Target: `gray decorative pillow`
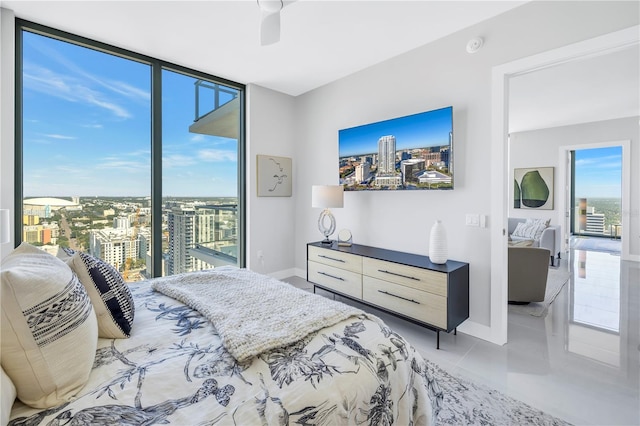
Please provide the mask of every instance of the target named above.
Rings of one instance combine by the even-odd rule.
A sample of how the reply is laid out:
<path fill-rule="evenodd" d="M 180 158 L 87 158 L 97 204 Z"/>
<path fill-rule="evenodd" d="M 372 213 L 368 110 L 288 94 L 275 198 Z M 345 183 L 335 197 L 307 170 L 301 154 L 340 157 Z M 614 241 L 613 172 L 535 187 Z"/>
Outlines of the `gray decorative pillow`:
<path fill-rule="evenodd" d="M 130 336 L 133 323 L 135 310 L 133 298 L 128 286 L 121 275 L 113 266 L 94 256 L 67 248 L 60 247 L 57 256 L 66 262 L 76 274 L 86 289 L 93 304 L 98 321 L 99 337 L 108 338 L 126 338 Z"/>
<path fill-rule="evenodd" d="M 2 290 L 1 305 L 1 338 L 2 367 L 16 387 L 18 397 L 23 403 L 36 408 L 50 408 L 71 400 L 86 384 L 94 361 L 98 338 L 98 327 L 92 303 L 84 287 L 70 268 L 62 260 L 24 242 L 3 259 L 0 268 Z"/>

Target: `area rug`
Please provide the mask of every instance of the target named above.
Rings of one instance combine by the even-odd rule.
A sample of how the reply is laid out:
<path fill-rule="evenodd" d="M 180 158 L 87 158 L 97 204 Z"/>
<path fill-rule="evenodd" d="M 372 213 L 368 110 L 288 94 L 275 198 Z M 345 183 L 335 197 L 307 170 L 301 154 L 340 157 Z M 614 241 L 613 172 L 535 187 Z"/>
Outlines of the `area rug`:
<path fill-rule="evenodd" d="M 545 294 L 545 298 L 543 302 L 532 302 L 526 305 L 509 305 L 509 312 L 521 314 L 528 314 L 534 316 L 541 317 L 546 315 L 550 306 L 569 279 L 569 272 L 565 267 L 556 268 L 550 267 L 549 269 Z"/>
<path fill-rule="evenodd" d="M 449 373 L 430 361 L 426 361 L 433 370 L 435 378 L 443 393 L 443 404 L 438 415 L 436 425 L 485 425 L 524 426 L 528 425 L 537 426 L 566 426 L 570 424 L 513 398 L 480 384 L 475 383 Z"/>

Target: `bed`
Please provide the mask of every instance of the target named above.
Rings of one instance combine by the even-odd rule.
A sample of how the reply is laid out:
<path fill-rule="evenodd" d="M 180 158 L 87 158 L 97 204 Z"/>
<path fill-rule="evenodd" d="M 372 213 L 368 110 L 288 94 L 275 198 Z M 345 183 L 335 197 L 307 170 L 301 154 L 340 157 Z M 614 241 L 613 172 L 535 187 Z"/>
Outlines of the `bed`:
<path fill-rule="evenodd" d="M 361 424 L 376 425 L 405 424 L 423 425 L 434 424 L 443 395 L 427 364 L 409 343 L 374 316 L 245 269 L 227 267 L 128 284 L 114 293 L 114 282 L 122 284 L 116 275 L 100 283 L 95 277 L 113 271 L 101 261 L 85 254 L 69 252 L 49 258 L 22 244 L 2 264 L 3 316 L 2 326 L 3 408 L 13 404 L 9 415 L 3 414 L 9 425 L 128 425 L 172 424 L 177 425 L 316 425 Z M 86 315 L 89 332 L 69 339 L 70 345 L 61 357 L 43 356 L 52 364 L 60 362 L 58 376 L 86 370 L 65 393 L 60 382 L 52 397 L 30 399 L 28 386 L 24 397 L 8 401 L 12 385 L 21 396 L 21 381 L 29 381 L 16 372 L 26 361 L 10 345 L 10 324 L 19 324 L 7 306 L 17 290 L 20 268 L 34 280 L 42 276 L 43 258 L 60 270 L 61 282 L 87 281 L 93 276 L 93 284 L 82 283 L 89 295 L 91 288 L 110 287 L 100 298 L 90 297 L 94 315 Z M 112 337 L 98 337 L 91 332 L 101 321 L 117 326 L 110 331 L 101 325 L 98 334 Z M 89 367 L 81 366 L 87 355 L 78 355 L 80 361 L 70 359 L 84 351 L 93 354 Z M 66 336 L 41 347 L 40 353 L 63 340 Z M 83 316 L 81 308 L 71 315 L 76 321 Z M 48 272 L 46 287 L 58 275 Z M 25 261 L 30 255 L 38 260 Z M 73 273 L 66 275 L 65 266 Z"/>

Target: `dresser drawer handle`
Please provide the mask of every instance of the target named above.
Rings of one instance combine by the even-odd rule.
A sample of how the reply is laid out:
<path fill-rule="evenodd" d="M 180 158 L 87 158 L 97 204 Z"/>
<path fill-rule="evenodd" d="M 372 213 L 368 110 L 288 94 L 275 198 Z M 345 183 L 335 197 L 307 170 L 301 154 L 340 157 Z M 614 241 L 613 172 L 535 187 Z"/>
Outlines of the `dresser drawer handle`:
<path fill-rule="evenodd" d="M 331 275 L 324 272 L 319 271 L 318 274 L 319 274 L 335 279 L 342 281 L 346 281 L 343 278 Z"/>
<path fill-rule="evenodd" d="M 421 279 L 410 276 L 400 274 L 385 270 L 380 270 L 380 269 L 377 271 L 384 273 L 390 274 L 391 275 L 398 276 L 404 278 L 420 281 L 420 280 Z"/>
<path fill-rule="evenodd" d="M 421 303 L 412 299 L 407 298 L 390 293 L 386 291 L 380 290 L 378 290 L 378 292 L 395 297 L 401 299 L 411 302 L 416 303 L 414 304 L 419 304 Z"/>
<path fill-rule="evenodd" d="M 344 260 L 330 257 L 325 255 L 318 255 L 318 257 L 320 257 L 331 260 L 343 263 L 347 263 Z"/>

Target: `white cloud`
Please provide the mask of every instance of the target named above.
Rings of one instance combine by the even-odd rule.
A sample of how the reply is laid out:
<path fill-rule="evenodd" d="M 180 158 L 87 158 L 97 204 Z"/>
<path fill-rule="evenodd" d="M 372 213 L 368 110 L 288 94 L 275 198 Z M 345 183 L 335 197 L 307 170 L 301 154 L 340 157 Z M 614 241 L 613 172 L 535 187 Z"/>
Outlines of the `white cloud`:
<path fill-rule="evenodd" d="M 125 107 L 121 106 L 117 102 L 109 100 L 105 94 L 91 88 L 84 82 L 72 76 L 62 75 L 56 73 L 48 69 L 24 62 L 23 79 L 25 88 L 59 98 L 70 102 L 79 103 L 97 106 L 105 109 L 111 112 L 116 116 L 120 118 L 131 118 L 132 116 Z"/>
<path fill-rule="evenodd" d="M 45 136 L 49 138 L 63 140 L 74 140 L 78 138 L 74 136 L 68 136 L 57 134 L 46 134 L 42 135 Z"/>
<path fill-rule="evenodd" d="M 204 161 L 211 162 L 217 162 L 226 161 L 237 162 L 237 155 L 234 151 L 220 150 L 209 149 L 207 150 L 202 150 L 198 151 L 198 158 Z"/>
<path fill-rule="evenodd" d="M 163 163 L 163 168 L 168 168 L 189 166 L 197 163 L 195 159 L 191 157 L 179 154 L 172 154 L 163 156 L 162 165 Z"/>
<path fill-rule="evenodd" d="M 131 173 L 143 173 L 150 174 L 150 165 L 148 162 L 132 161 L 125 161 L 120 158 L 116 157 L 107 157 L 97 164 L 95 166 L 96 169 L 117 171 L 121 171 Z"/>

